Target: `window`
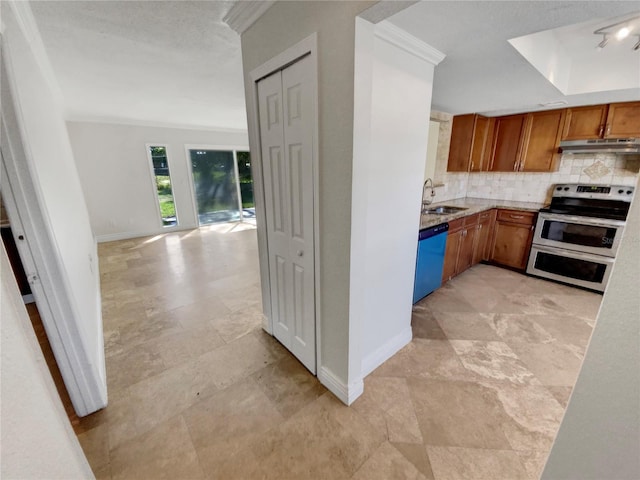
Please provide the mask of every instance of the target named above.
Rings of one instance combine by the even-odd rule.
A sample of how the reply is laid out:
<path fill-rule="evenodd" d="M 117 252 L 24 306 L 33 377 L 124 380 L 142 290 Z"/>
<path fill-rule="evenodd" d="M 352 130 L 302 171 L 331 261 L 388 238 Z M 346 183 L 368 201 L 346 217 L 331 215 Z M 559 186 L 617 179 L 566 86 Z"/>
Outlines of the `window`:
<path fill-rule="evenodd" d="M 167 154 L 165 146 L 148 146 L 149 150 L 159 206 L 161 220 L 164 227 L 176 226 L 178 222 L 177 218 L 170 174 Z"/>
<path fill-rule="evenodd" d="M 221 149 L 195 148 L 188 150 L 192 171 L 196 207 L 200 226 L 219 222 L 238 221 L 245 219 L 255 218 L 255 214 L 249 152 Z"/>

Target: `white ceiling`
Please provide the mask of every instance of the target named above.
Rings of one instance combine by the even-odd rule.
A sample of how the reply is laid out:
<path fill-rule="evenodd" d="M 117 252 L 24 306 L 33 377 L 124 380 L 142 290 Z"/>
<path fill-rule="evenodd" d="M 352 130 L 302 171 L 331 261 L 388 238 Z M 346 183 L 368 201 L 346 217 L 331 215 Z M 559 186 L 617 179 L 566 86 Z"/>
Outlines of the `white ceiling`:
<path fill-rule="evenodd" d="M 246 130 L 240 39 L 222 20 L 234 1 L 32 1 L 31 5 L 64 100 L 68 119 Z M 640 99 L 640 88 L 565 96 L 508 43 L 508 39 L 578 23 L 621 16 L 638 9 L 637 2 L 613 1 L 421 1 L 388 20 L 448 55 L 436 69 L 432 108 L 455 114 L 473 112 L 496 114 L 540 108 L 538 103 L 565 100 L 571 105 Z M 589 23 L 589 44 L 595 46 L 598 40 Z M 580 31 L 573 40 L 564 39 L 566 49 L 575 47 Z M 629 61 L 639 61 L 640 52 L 633 52 Z"/>
<path fill-rule="evenodd" d="M 433 100 L 433 109 L 455 114 L 478 112 L 492 115 L 529 110 L 541 109 L 540 103 L 564 101 L 569 105 L 580 105 L 640 99 L 640 52 L 631 49 L 635 41 L 628 39 L 626 48 L 618 48 L 612 43 L 596 55 L 595 47 L 602 38 L 592 34 L 594 30 L 612 23 L 606 20 L 638 11 L 638 2 L 614 1 L 424 1 L 414 5 L 388 19 L 392 23 L 448 55 L 435 69 Z M 568 62 L 590 68 L 575 69 L 574 77 L 589 78 L 591 87 L 582 90 L 607 90 L 566 96 L 533 66 L 509 43 L 510 39 L 579 23 L 584 24 L 554 32 L 562 47 Z M 630 87 L 611 89 L 597 81 L 596 76 L 620 78 L 619 68 L 628 71 L 630 63 L 637 73 Z"/>
<path fill-rule="evenodd" d="M 30 4 L 63 96 L 68 119 L 83 119 L 247 130 L 244 98 L 240 38 L 221 20 L 235 2 L 209 1 L 37 1 Z"/>

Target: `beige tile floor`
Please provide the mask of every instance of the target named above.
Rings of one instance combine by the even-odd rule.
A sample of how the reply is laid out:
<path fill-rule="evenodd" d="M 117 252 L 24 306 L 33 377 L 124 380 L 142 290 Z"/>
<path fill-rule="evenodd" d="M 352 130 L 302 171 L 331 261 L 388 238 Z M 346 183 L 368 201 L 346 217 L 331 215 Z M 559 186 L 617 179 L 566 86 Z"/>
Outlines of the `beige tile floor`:
<path fill-rule="evenodd" d="M 109 397 L 108 408 L 82 420 L 78 437 L 97 477 L 119 479 L 315 479 L 535 479 L 539 475 L 567 403 L 599 306 L 601 296 L 484 265 L 475 266 L 414 306 L 412 342 L 365 379 L 365 394 L 347 409 L 275 341 L 261 330 L 261 307 L 255 230 L 238 225 L 221 226 L 99 245 Z"/>

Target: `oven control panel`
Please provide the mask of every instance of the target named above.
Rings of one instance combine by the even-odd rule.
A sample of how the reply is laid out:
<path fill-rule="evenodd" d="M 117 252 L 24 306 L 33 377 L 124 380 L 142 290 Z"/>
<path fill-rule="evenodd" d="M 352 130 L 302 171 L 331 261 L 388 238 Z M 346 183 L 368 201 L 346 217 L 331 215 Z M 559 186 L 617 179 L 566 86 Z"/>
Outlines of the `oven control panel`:
<path fill-rule="evenodd" d="M 554 188 L 553 193 L 553 197 L 564 197 L 587 198 L 625 201 L 626 202 L 631 202 L 635 188 L 634 186 L 614 185 L 601 185 L 579 184 L 557 184 Z"/>

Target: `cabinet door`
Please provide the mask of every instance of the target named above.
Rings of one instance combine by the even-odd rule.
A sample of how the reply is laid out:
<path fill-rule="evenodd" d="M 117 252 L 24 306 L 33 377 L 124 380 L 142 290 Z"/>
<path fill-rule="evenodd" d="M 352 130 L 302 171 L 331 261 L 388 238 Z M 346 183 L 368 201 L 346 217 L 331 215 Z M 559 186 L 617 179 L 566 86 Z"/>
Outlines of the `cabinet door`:
<path fill-rule="evenodd" d="M 512 171 L 516 170 L 521 148 L 521 135 L 523 130 L 526 114 L 513 115 L 500 117 L 495 118 L 495 126 L 491 164 L 490 171 Z"/>
<path fill-rule="evenodd" d="M 453 117 L 447 172 L 465 172 L 469 170 L 469 162 L 473 138 L 475 118 L 476 114 L 470 114 L 466 115 L 459 115 Z"/>
<path fill-rule="evenodd" d="M 489 136 L 494 120 L 487 117 L 476 115 L 469 164 L 469 171 L 486 171 L 490 157 L 490 149 L 491 137 Z"/>
<path fill-rule="evenodd" d="M 462 232 L 462 236 L 460 243 L 457 265 L 456 266 L 456 275 L 460 274 L 470 267 L 472 266 L 477 229 L 477 225 L 471 225 L 464 228 Z"/>
<path fill-rule="evenodd" d="M 455 276 L 459 249 L 462 238 L 462 230 L 448 234 L 445 250 L 445 255 L 443 269 L 442 283 L 444 283 Z"/>
<path fill-rule="evenodd" d="M 459 250 L 462 237 L 462 232 L 464 224 L 464 218 L 459 218 L 449 222 L 449 229 L 446 242 L 442 281 L 443 283 L 454 277 L 456 274 L 456 268 Z"/>
<path fill-rule="evenodd" d="M 552 171 L 556 170 L 560 156 L 558 150 L 564 119 L 565 121 L 565 110 L 553 110 L 549 111 L 537 112 L 528 114 L 526 122 L 522 153 L 518 170 L 523 171 L 535 172 Z"/>
<path fill-rule="evenodd" d="M 477 227 L 476 240 L 474 248 L 473 259 L 472 264 L 474 265 L 484 260 L 485 261 L 489 260 L 490 256 L 490 243 L 495 215 L 495 210 L 490 210 L 492 211 L 479 213 L 479 221 Z"/>
<path fill-rule="evenodd" d="M 618 103 L 610 104 L 607 119 L 607 123 L 604 136 L 606 138 L 613 138 L 636 137 L 640 137 L 640 102 L 628 102 L 626 103 Z"/>
<path fill-rule="evenodd" d="M 532 226 L 512 223 L 508 223 L 497 221 L 495 226 L 495 230 L 493 250 L 491 259 L 498 264 L 521 270 L 526 268 L 532 237 Z"/>
<path fill-rule="evenodd" d="M 572 108 L 567 108 L 567 116 L 563 133 L 562 140 L 570 140 L 597 139 L 602 137 L 607 117 L 608 105 L 596 105 Z"/>

